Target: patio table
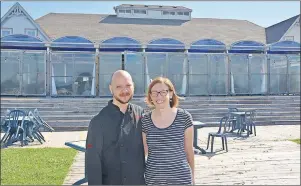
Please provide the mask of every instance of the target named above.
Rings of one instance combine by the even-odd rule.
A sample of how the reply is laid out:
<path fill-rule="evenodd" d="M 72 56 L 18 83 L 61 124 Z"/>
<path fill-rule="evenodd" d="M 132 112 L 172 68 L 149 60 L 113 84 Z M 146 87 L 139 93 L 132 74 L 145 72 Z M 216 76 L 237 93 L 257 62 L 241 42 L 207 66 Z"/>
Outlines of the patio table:
<path fill-rule="evenodd" d="M 200 150 L 202 154 L 206 154 L 206 150 L 205 150 L 202 148 L 198 146 L 198 129 L 200 129 L 207 126 L 205 123 L 198 121 L 193 121 L 194 131 L 194 136 L 193 145 L 195 149 Z"/>

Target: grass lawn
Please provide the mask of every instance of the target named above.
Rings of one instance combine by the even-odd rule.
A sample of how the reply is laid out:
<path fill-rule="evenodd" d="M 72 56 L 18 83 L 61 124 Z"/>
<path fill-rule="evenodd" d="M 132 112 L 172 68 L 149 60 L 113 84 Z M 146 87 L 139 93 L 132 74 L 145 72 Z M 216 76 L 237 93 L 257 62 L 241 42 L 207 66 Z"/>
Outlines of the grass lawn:
<path fill-rule="evenodd" d="M 300 139 L 292 139 L 289 141 L 292 141 L 298 144 L 300 144 Z"/>
<path fill-rule="evenodd" d="M 62 185 L 77 152 L 74 149 L 66 148 L 11 148 L 9 149 L 1 149 L 1 185 L 19 185 L 23 184 L 30 185 L 40 185 L 44 184 L 51 185 Z"/>

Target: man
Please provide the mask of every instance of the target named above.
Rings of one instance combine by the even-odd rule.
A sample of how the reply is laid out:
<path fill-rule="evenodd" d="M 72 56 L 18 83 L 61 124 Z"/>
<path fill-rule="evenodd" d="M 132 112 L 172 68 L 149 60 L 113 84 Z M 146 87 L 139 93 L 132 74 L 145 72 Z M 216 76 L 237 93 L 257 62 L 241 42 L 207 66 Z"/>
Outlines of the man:
<path fill-rule="evenodd" d="M 89 185 L 141 185 L 145 184 L 144 175 L 144 168 L 145 164 L 141 125 L 139 121 L 142 114 L 143 109 L 139 106 L 129 103 L 133 96 L 134 90 L 134 86 L 131 76 L 127 71 L 119 70 L 112 75 L 111 83 L 109 87 L 114 99 L 109 101 L 107 106 L 102 109 L 91 121 L 89 126 L 86 143 L 86 167 L 88 182 Z"/>

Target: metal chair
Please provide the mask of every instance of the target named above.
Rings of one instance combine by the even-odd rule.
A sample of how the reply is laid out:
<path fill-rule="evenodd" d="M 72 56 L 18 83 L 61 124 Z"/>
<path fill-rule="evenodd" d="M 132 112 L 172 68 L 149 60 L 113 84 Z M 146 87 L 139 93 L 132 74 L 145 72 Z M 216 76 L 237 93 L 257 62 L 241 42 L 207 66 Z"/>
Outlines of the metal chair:
<path fill-rule="evenodd" d="M 8 110 L 7 108 L 5 116 L 2 118 L 1 123 L 1 132 L 2 132 L 6 133 L 8 129 L 8 124 L 7 126 L 8 123 L 7 122 L 8 116 L 10 112 L 9 108 Z"/>
<path fill-rule="evenodd" d="M 34 109 L 33 113 L 36 117 L 42 124 L 44 128 L 49 130 L 50 132 L 54 132 L 54 130 L 47 122 L 42 119 L 39 113 L 37 108 L 35 109 Z"/>
<path fill-rule="evenodd" d="M 249 111 L 244 112 L 246 113 L 246 116 L 245 121 L 248 131 L 248 133 L 249 131 L 251 135 L 253 132 L 253 128 L 254 130 L 254 134 L 256 137 L 256 126 L 255 122 L 256 118 L 256 110 L 251 110 Z"/>
<path fill-rule="evenodd" d="M 25 143 L 26 145 L 26 133 L 24 125 L 24 120 L 26 116 L 26 114 L 24 111 L 18 110 L 12 110 L 8 115 L 7 119 L 7 124 L 8 128 L 7 131 L 1 140 L 1 146 L 5 146 L 6 147 L 10 144 L 15 142 L 19 140 L 19 136 L 20 137 L 21 145 L 22 147 Z M 20 122 L 21 120 L 21 124 Z"/>
<path fill-rule="evenodd" d="M 229 109 L 228 107 L 228 112 L 226 116 L 228 117 L 228 125 L 229 123 L 228 128 L 226 131 L 228 132 L 232 132 L 237 129 L 237 119 L 230 113 L 233 112 L 238 112 L 238 109 L 234 107 L 230 107 Z M 231 131 L 230 129 L 231 127 Z"/>
<path fill-rule="evenodd" d="M 32 137 L 36 139 L 42 144 L 42 141 L 46 142 L 44 137 L 40 131 L 39 130 L 43 125 L 35 115 L 30 111 L 29 112 L 28 116 L 31 118 L 32 124 L 29 129 L 28 136 Z"/>
<path fill-rule="evenodd" d="M 211 132 L 208 134 L 207 147 L 206 149 L 208 150 L 209 147 L 210 137 L 212 138 L 211 143 L 211 153 L 213 153 L 213 147 L 214 141 L 214 137 L 221 137 L 222 141 L 222 147 L 224 151 L 226 146 L 226 151 L 228 152 L 227 138 L 226 129 L 226 124 L 229 118 L 227 116 L 223 116 L 225 117 L 221 118 L 218 131 L 216 132 Z"/>

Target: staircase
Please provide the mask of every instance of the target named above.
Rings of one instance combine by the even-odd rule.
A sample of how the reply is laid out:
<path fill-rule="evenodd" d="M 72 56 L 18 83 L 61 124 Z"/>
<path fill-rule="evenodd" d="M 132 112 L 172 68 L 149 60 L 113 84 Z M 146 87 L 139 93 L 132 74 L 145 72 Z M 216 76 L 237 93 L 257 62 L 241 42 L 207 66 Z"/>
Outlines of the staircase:
<path fill-rule="evenodd" d="M 300 96 L 231 96 L 219 97 L 188 97 L 180 101 L 180 107 L 185 109 L 191 113 L 194 120 L 198 120 L 213 126 L 217 126 L 220 118 L 226 114 L 228 107 L 236 107 L 241 111 L 253 109 L 257 109 L 257 114 L 256 125 L 300 125 Z M 14 108 L 25 110 L 37 108 L 39 111 L 43 119 L 57 131 L 63 131 L 86 130 L 92 117 L 98 113 L 107 103 L 111 99 L 107 98 L 29 98 L 23 97 L 19 98 L 15 97 L 1 97 L 1 119 L 5 114 L 7 109 L 16 109 Z M 131 102 L 144 107 L 146 106 L 142 98 L 134 98 Z"/>

